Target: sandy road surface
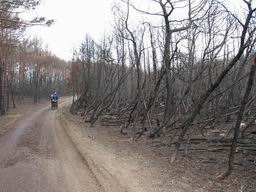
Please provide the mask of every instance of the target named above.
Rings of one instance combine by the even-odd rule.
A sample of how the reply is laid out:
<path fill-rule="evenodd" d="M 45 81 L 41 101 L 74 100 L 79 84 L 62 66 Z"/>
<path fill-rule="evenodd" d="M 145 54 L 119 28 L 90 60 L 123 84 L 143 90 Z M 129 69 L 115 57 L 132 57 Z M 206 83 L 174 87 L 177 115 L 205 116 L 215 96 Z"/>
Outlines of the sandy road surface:
<path fill-rule="evenodd" d="M 58 120 L 56 111 L 51 111 L 49 106 L 45 106 L 42 108 L 38 109 L 28 116 L 17 123 L 13 129 L 0 138 L 0 192 L 88 192 L 104 191 L 89 167 L 77 151 L 75 147 L 67 136 L 63 130 L 61 125 Z"/>

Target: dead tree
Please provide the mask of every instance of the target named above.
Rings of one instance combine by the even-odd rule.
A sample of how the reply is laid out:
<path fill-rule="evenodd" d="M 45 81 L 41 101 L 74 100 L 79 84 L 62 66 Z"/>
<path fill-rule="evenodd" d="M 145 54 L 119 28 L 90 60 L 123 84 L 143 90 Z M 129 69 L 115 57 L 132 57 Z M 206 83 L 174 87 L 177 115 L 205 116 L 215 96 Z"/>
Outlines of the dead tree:
<path fill-rule="evenodd" d="M 253 10 L 251 1 L 247 2 L 248 1 L 244 1 L 247 5 L 248 9 L 248 13 L 244 25 L 241 21 L 240 23 L 242 27 L 242 31 L 240 39 L 240 45 L 237 53 L 235 56 L 221 73 L 216 80 L 210 87 L 210 88 L 205 91 L 200 97 L 193 110 L 191 114 L 184 122 L 180 127 L 181 131 L 177 139 L 175 146 L 175 150 L 171 159 L 171 162 L 174 162 L 181 144 L 181 142 L 189 128 L 189 127 L 192 123 L 198 114 L 201 110 L 204 104 L 213 91 L 217 88 L 228 73 L 241 57 L 248 45 L 248 41 L 252 40 L 250 36 L 253 34 L 249 34 L 249 37 L 247 37 L 248 33 L 248 28 L 250 27 L 250 23 L 253 15 L 256 10 L 256 8 L 254 9 Z"/>
<path fill-rule="evenodd" d="M 240 127 L 247 102 L 248 102 L 252 87 L 254 80 L 255 73 L 256 67 L 256 56 L 254 56 L 254 60 L 252 63 L 246 89 L 241 103 L 237 117 L 236 123 L 234 129 L 235 129 L 231 147 L 230 152 L 229 159 L 228 168 L 225 173 L 219 176 L 220 179 L 223 179 L 230 175 L 234 167 L 233 167 L 235 156 L 236 149 L 237 145 L 237 142 L 240 131 Z"/>

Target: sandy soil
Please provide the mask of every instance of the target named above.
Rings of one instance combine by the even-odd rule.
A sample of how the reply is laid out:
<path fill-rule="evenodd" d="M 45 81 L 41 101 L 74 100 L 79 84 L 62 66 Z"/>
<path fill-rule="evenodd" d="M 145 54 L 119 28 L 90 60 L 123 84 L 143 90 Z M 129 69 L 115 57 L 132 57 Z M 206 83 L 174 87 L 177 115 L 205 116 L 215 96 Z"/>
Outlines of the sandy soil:
<path fill-rule="evenodd" d="M 23 99 L 25 100 L 16 101 L 16 108 L 12 108 L 12 104 L 10 107 L 10 109 L 4 116 L 0 116 L 0 137 L 10 130 L 8 129 L 15 127 L 14 124 L 16 123 L 23 118 L 25 118 L 33 112 L 48 104 L 48 101 L 44 101 L 40 103 L 36 104 L 33 104 L 33 100 L 28 98 Z"/>
<path fill-rule="evenodd" d="M 61 118 L 66 125 L 64 126 L 67 133 L 84 156 L 92 160 L 94 164 L 100 167 L 100 171 L 106 172 L 118 181 L 127 191 L 136 192 L 215 192 L 256 192 L 256 168 L 255 164 L 246 164 L 246 158 L 238 154 L 237 157 L 235 170 L 231 176 L 222 181 L 216 179 L 219 174 L 223 173 L 226 167 L 228 152 L 227 150 L 218 153 L 214 152 L 190 151 L 187 156 L 181 154 L 176 162 L 171 165 L 169 161 L 172 153 L 171 149 L 162 138 L 153 140 L 142 137 L 139 141 L 133 141 L 127 136 L 120 135 L 120 131 L 118 128 L 109 126 L 105 127 L 98 125 L 92 128 L 87 124 L 82 121 L 81 117 L 71 115 L 66 106 L 61 113 Z"/>

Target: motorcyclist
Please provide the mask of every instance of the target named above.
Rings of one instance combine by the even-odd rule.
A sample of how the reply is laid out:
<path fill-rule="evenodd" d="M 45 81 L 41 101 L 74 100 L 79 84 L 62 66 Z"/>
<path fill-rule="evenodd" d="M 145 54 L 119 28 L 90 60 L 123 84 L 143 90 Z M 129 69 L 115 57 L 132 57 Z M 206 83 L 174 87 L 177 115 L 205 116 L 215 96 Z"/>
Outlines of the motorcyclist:
<path fill-rule="evenodd" d="M 57 92 L 53 92 L 55 93 L 51 95 L 51 103 L 53 108 L 54 104 L 56 105 L 56 109 L 58 107 L 58 103 L 59 95 L 58 97 Z"/>

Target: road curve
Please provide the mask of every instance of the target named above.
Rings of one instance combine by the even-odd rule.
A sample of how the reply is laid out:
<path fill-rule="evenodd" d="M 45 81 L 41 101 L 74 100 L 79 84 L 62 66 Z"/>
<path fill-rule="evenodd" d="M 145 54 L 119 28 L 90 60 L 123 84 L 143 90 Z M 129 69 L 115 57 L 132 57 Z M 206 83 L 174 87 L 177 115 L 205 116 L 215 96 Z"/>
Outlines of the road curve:
<path fill-rule="evenodd" d="M 80 155 L 71 141 L 70 141 L 58 120 L 56 111 L 52 111 L 49 106 L 45 106 L 45 107 L 33 112 L 31 115 L 24 118 L 17 123 L 13 129 L 0 138 L 0 192 L 100 192 L 105 190 L 103 188 L 99 183 L 91 170 Z"/>

